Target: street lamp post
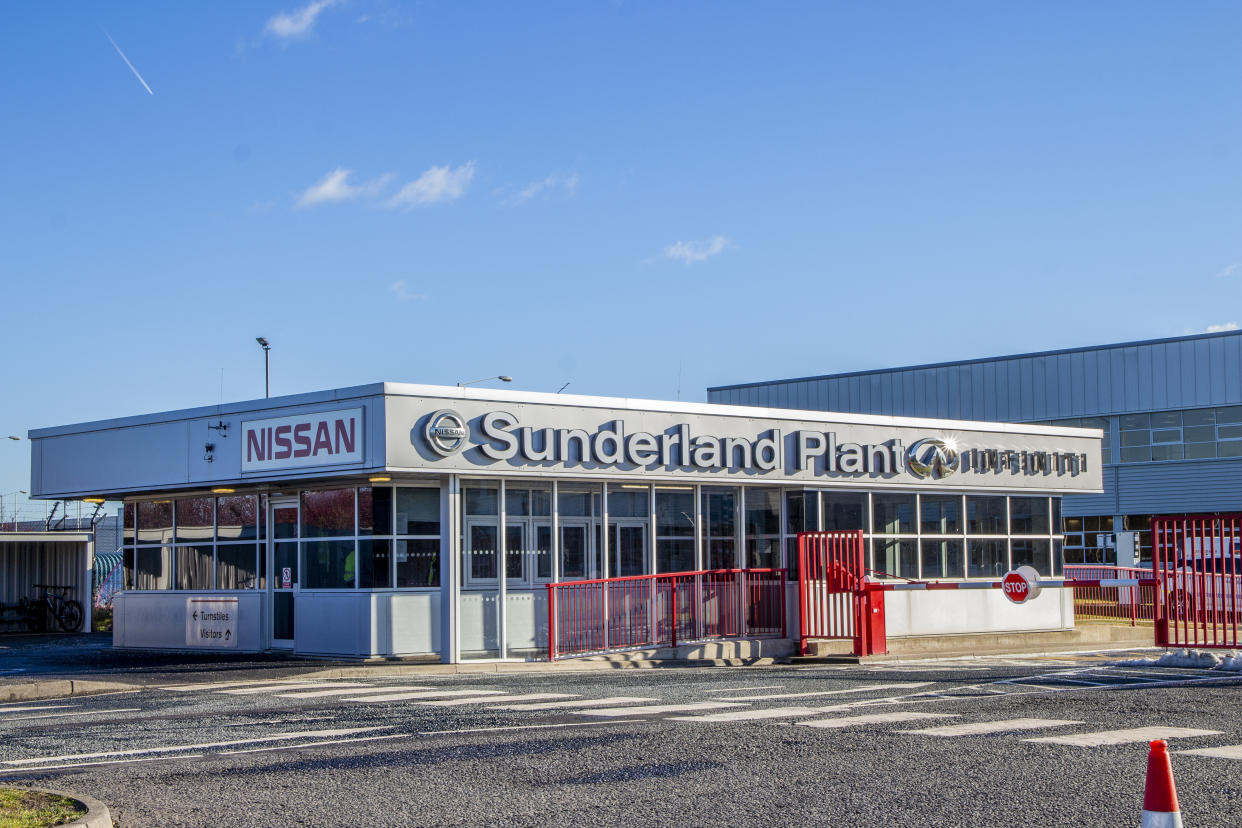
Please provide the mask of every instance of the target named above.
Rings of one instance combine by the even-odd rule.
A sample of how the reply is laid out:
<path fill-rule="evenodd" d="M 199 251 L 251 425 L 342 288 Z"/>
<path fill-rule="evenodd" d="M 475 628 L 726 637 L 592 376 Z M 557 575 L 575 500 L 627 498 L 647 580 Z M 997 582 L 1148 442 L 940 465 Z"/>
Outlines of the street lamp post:
<path fill-rule="evenodd" d="M 498 375 L 500 376 L 488 377 L 467 382 L 458 382 L 456 387 L 463 387 L 467 386 L 492 380 L 499 380 L 503 382 L 512 382 L 513 378 L 511 376 L 503 375 Z"/>
<path fill-rule="evenodd" d="M 29 493 L 25 490 L 16 490 L 0 495 L 0 524 L 4 519 L 4 514 L 3 501 L 5 497 L 13 495 L 13 517 L 14 531 L 17 531 L 17 505 L 18 499 L 16 495 Z"/>
<path fill-rule="evenodd" d="M 271 347 L 267 339 L 263 337 L 256 337 L 257 343 L 262 347 L 265 357 L 265 398 L 270 398 L 270 349 Z"/>

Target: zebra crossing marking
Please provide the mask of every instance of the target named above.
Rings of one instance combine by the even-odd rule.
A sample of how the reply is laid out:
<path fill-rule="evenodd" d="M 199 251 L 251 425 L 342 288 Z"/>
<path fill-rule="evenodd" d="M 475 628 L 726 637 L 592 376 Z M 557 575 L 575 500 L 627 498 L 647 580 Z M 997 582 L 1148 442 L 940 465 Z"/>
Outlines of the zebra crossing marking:
<path fill-rule="evenodd" d="M 725 701 L 743 702 L 775 700 L 834 695 L 889 689 L 906 689 L 927 686 L 934 682 L 904 682 L 900 683 L 877 684 L 834 690 L 773 694 L 766 694 L 747 696 L 725 697 Z"/>
<path fill-rule="evenodd" d="M 328 688 L 363 688 L 372 686 L 364 683 L 317 682 L 253 687 L 248 687 L 220 690 L 219 694 L 236 695 L 254 695 L 266 693 L 273 694 L 284 691 L 295 691 Z"/>
<path fill-rule="evenodd" d="M 274 678 L 270 679 L 262 679 L 240 680 L 213 682 L 203 682 L 160 686 L 159 689 L 177 692 L 214 691 L 224 688 L 265 685 L 298 684 L 309 683 L 316 680 L 310 679 L 284 678 Z"/>
<path fill-rule="evenodd" d="M 506 711 L 535 711 L 585 707 L 590 707 L 604 704 L 611 705 L 617 705 L 658 702 L 657 698 L 616 696 L 611 697 L 592 699 L 580 699 L 568 701 L 526 703 L 502 705 L 498 705 L 491 709 Z M 494 701 L 497 699 L 493 698 L 488 701 Z"/>
<path fill-rule="evenodd" d="M 351 702 L 364 702 L 371 703 L 454 697 L 497 696 L 503 695 L 503 691 L 495 690 L 490 690 L 468 689 L 470 690 L 450 690 L 438 691 L 434 690 L 392 693 L 377 695 L 366 695 L 343 698 L 342 701 Z"/>
<path fill-rule="evenodd" d="M 444 707 L 462 705 L 478 704 L 501 701 L 509 702 L 530 701 L 530 702 L 557 699 L 579 698 L 576 694 L 553 693 L 529 693 L 527 694 L 505 695 L 482 695 L 415 702 L 419 704 L 429 706 L 440 706 Z"/>
<path fill-rule="evenodd" d="M 1182 754 L 1202 756 L 1235 760 L 1242 760 L 1242 745 L 1232 745 L 1209 748 L 1192 749 L 1175 751 L 1175 753 Z"/>
<path fill-rule="evenodd" d="M 717 722 L 759 720 L 777 718 L 792 718 L 816 715 L 823 713 L 821 708 L 789 706 L 763 709 L 751 709 L 737 710 L 692 716 L 682 716 L 668 717 L 673 720 L 710 723 Z"/>
<path fill-rule="evenodd" d="M 957 717 L 959 714 L 911 712 L 894 712 L 890 713 L 870 714 L 800 722 L 795 725 L 827 729 L 835 729 L 874 724 L 882 724 L 934 718 Z"/>
<path fill-rule="evenodd" d="M 1125 729 L 1023 739 L 1027 742 L 1044 743 L 1086 747 L 1098 747 L 1173 738 L 1185 738 L 1201 736 L 1220 735 L 1220 731 L 1187 728 L 1155 726 Z"/>
<path fill-rule="evenodd" d="M 1016 719 L 948 725 L 915 730 L 897 731 L 903 733 L 945 737 L 952 737 L 1001 733 L 1026 730 L 1061 727 L 1083 724 L 1083 721 L 1069 720 L 1051 720 L 1035 718 L 1016 718 Z"/>
<path fill-rule="evenodd" d="M 432 689 L 426 686 L 406 686 L 380 685 L 374 686 L 369 690 L 360 690 L 358 685 L 351 685 L 347 686 L 339 686 L 333 689 L 279 693 L 276 697 L 297 699 L 306 698 L 319 698 L 355 694 L 362 692 L 389 693 L 423 691 Z"/>
<path fill-rule="evenodd" d="M 648 705 L 633 707 L 610 707 L 582 710 L 579 715 L 608 717 L 613 716 L 634 716 L 700 710 L 717 709 L 735 707 L 744 707 L 744 704 L 728 702 L 697 702 L 689 703 L 658 705 Z"/>

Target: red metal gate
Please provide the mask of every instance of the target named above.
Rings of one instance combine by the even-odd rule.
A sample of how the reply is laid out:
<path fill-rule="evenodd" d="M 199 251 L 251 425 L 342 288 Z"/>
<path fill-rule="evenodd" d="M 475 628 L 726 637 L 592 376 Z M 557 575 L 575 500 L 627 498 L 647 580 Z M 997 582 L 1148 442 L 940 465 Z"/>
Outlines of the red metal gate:
<path fill-rule="evenodd" d="M 1153 518 L 1152 523 L 1155 574 L 1158 581 L 1156 600 L 1164 609 L 1156 618 L 1156 642 L 1158 646 L 1180 646 L 1214 648 L 1239 648 L 1239 616 L 1242 612 L 1242 514 L 1169 516 Z"/>
<path fill-rule="evenodd" d="M 872 593 L 865 588 L 865 561 L 863 531 L 807 532 L 798 534 L 800 619 L 799 625 L 800 653 L 808 654 L 808 641 L 812 639 L 853 639 L 855 655 L 869 655 L 875 652 L 874 642 L 884 642 L 883 612 L 874 613 Z"/>

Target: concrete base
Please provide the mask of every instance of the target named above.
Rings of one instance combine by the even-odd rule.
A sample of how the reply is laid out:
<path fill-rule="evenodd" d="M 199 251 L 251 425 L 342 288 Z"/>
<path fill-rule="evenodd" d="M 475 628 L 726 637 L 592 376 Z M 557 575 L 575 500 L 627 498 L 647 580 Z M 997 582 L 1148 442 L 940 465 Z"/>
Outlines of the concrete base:
<path fill-rule="evenodd" d="M 1072 630 L 1016 633 L 1002 633 L 888 638 L 887 653 L 860 658 L 853 655 L 852 641 L 846 640 L 809 641 L 809 654 L 804 658 L 849 663 L 927 658 L 1119 649 L 1155 648 L 1153 628 L 1149 625 L 1084 624 Z"/>

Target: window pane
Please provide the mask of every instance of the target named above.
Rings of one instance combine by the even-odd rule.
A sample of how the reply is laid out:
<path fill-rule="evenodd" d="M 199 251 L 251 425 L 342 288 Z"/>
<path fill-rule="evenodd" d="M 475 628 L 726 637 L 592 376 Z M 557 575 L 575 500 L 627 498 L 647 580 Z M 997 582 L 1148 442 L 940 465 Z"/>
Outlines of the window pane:
<path fill-rule="evenodd" d="M 237 544 L 221 544 L 216 547 L 216 588 L 222 590 L 243 590 L 255 588 L 257 577 L 256 565 L 257 549 L 255 543 L 239 543 Z"/>
<path fill-rule="evenodd" d="M 1007 542 L 1003 540 L 987 540 L 969 539 L 968 544 L 968 577 L 993 578 L 998 578 L 1002 576 L 1008 571 L 1007 552 Z"/>
<path fill-rule="evenodd" d="M 1171 412 L 1160 412 L 1151 414 L 1151 426 L 1153 429 L 1160 428 L 1174 428 L 1182 426 L 1181 412 L 1177 411 Z"/>
<path fill-rule="evenodd" d="M 1064 531 L 1067 532 L 1071 532 L 1082 531 L 1083 527 L 1083 519 L 1080 517 L 1076 517 L 1066 516 L 1063 521 Z"/>
<path fill-rule="evenodd" d="M 922 570 L 921 577 L 925 579 L 940 578 L 962 578 L 965 574 L 961 540 L 923 540 L 922 545 Z"/>
<path fill-rule="evenodd" d="M 591 496 L 589 492 L 563 491 L 558 491 L 558 509 L 561 517 L 571 516 L 584 517 L 591 517 Z"/>
<path fill-rule="evenodd" d="M 1122 430 L 1137 429 L 1145 429 L 1150 427 L 1150 417 L 1146 414 L 1131 414 L 1120 416 L 1120 426 Z"/>
<path fill-rule="evenodd" d="M 1216 427 L 1211 425 L 1201 426 L 1185 427 L 1182 431 L 1184 441 L 1188 443 L 1203 442 L 1213 442 L 1216 438 Z"/>
<path fill-rule="evenodd" d="M 467 515 L 498 516 L 499 496 L 498 488 L 494 486 L 473 485 L 465 488 L 465 503 Z"/>
<path fill-rule="evenodd" d="M 1215 416 L 1217 424 L 1224 423 L 1242 423 L 1242 406 L 1233 406 L 1215 409 Z"/>
<path fill-rule="evenodd" d="M 497 574 L 498 535 L 497 527 L 493 524 L 474 524 L 468 527 L 468 540 L 463 553 L 467 558 L 468 564 L 464 569 L 472 579 L 495 579 Z"/>
<path fill-rule="evenodd" d="M 874 555 L 873 569 L 878 573 L 877 577 L 896 576 L 912 579 L 918 579 L 918 559 L 915 540 L 878 540 L 873 541 Z"/>
<path fill-rule="evenodd" d="M 1097 428 L 1103 430 L 1106 436 L 1110 428 L 1109 419 L 1106 417 L 1087 417 L 1081 419 L 1080 423 L 1082 427 L 1091 428 Z"/>
<path fill-rule="evenodd" d="M 398 488 L 396 494 L 396 534 L 419 535 L 440 535 L 440 490 L 433 488 Z"/>
<path fill-rule="evenodd" d="M 1164 430 L 1152 430 L 1151 442 L 1154 444 L 1176 443 L 1181 441 L 1181 429 L 1166 429 Z"/>
<path fill-rule="evenodd" d="M 786 522 L 785 533 L 790 534 L 818 530 L 818 506 L 819 496 L 816 492 L 790 491 L 786 493 Z"/>
<path fill-rule="evenodd" d="M 560 576 L 561 580 L 581 580 L 586 578 L 586 552 L 587 536 L 586 527 L 582 525 L 562 525 L 560 529 L 561 535 L 560 551 L 561 555 L 561 569 Z M 693 554 L 693 542 L 691 542 L 691 549 Z M 661 563 L 661 571 L 665 571 Z"/>
<path fill-rule="evenodd" d="M 768 538 L 748 538 L 746 543 L 747 549 L 747 566 L 753 568 L 778 568 L 780 561 L 780 537 L 770 537 Z"/>
<path fill-rule="evenodd" d="M 1121 444 L 1123 447 L 1136 446 L 1144 446 L 1150 444 L 1151 438 L 1151 432 L 1147 431 L 1123 431 L 1121 434 Z"/>
<path fill-rule="evenodd" d="M 657 571 L 661 573 L 694 571 L 694 539 L 668 539 L 662 538 L 657 540 Z"/>
<path fill-rule="evenodd" d="M 297 583 L 298 579 L 297 542 L 283 542 L 274 544 L 273 556 L 274 560 L 274 587 L 278 589 L 288 588 Z M 285 578 L 287 568 L 289 578 Z M 287 580 L 289 587 L 285 586 Z"/>
<path fill-rule="evenodd" d="M 646 486 L 639 489 L 609 487 L 607 506 L 610 518 L 645 517 L 649 516 L 649 490 Z"/>
<path fill-rule="evenodd" d="M 1012 542 L 1012 565 L 1015 569 L 1020 566 L 1030 566 L 1034 568 L 1042 575 L 1052 576 L 1050 549 L 1048 540 L 1026 539 L 1019 539 L 1015 538 Z"/>
<path fill-rule="evenodd" d="M 1215 424 L 1215 411 L 1212 409 L 1197 409 L 1182 412 L 1182 427 L 1203 426 L 1209 426 Z"/>
<path fill-rule="evenodd" d="M 1223 441 L 1217 444 L 1217 452 L 1219 457 L 1233 457 L 1242 456 L 1242 439 L 1235 441 Z"/>
<path fill-rule="evenodd" d="M 658 537 L 694 537 L 694 498 L 693 491 L 663 490 L 656 488 L 656 532 Z"/>
<path fill-rule="evenodd" d="M 258 538 L 257 526 L 258 520 L 257 498 L 250 496 L 233 496 L 217 498 L 217 532 L 216 537 L 217 541 L 246 540 L 254 540 Z"/>
<path fill-rule="evenodd" d="M 138 543 L 167 543 L 172 541 L 172 500 L 138 502 L 137 507 L 137 518 L 138 526 L 137 535 Z"/>
<path fill-rule="evenodd" d="M 745 493 L 745 531 L 747 535 L 780 535 L 780 489 L 768 489 L 746 488 Z"/>
<path fill-rule="evenodd" d="M 133 545 L 135 542 L 135 504 L 130 503 L 124 505 L 123 514 L 123 545 Z"/>
<path fill-rule="evenodd" d="M 172 547 L 162 546 L 160 547 L 138 547 L 135 554 L 136 560 L 135 589 L 142 590 L 172 589 L 173 585 L 172 560 Z"/>
<path fill-rule="evenodd" d="M 719 490 L 704 488 L 702 492 L 702 507 L 708 535 L 716 538 L 725 537 L 730 539 L 735 535 L 736 519 L 736 489 L 730 489 Z"/>
<path fill-rule="evenodd" d="M 355 544 L 354 540 L 303 542 L 303 568 L 301 586 L 306 589 L 342 589 L 354 587 L 356 569 Z M 345 490 L 351 493 L 350 502 L 352 507 L 352 490 Z"/>
<path fill-rule="evenodd" d="M 891 534 L 915 532 L 914 524 L 915 498 L 914 494 L 876 494 L 872 496 L 873 532 Z"/>
<path fill-rule="evenodd" d="M 1151 460 L 1151 448 L 1144 446 L 1140 447 L 1122 448 L 1121 453 L 1121 463 L 1136 462 L 1146 462 Z"/>
<path fill-rule="evenodd" d="M 1049 510 L 1049 505 L 1047 497 L 1012 497 L 1010 501 L 1011 517 L 1011 534 L 1032 534 L 1045 535 L 1050 533 Z"/>
<path fill-rule="evenodd" d="M 1185 457 L 1188 459 L 1196 459 L 1213 458 L 1217 456 L 1217 445 L 1214 443 L 1190 443 L 1185 446 Z"/>
<path fill-rule="evenodd" d="M 440 543 L 438 539 L 396 540 L 396 585 L 400 588 L 440 587 L 439 563 Z"/>
<path fill-rule="evenodd" d="M 1223 440 L 1226 439 L 1233 439 L 1242 438 L 1242 425 L 1222 425 L 1218 427 L 1218 438 Z"/>
<path fill-rule="evenodd" d="M 131 547 L 126 547 L 123 552 L 123 589 L 135 589 L 135 550 Z"/>
<path fill-rule="evenodd" d="M 530 506 L 532 515 L 542 517 L 551 517 L 551 491 L 543 489 L 532 489 L 530 492 Z"/>
<path fill-rule="evenodd" d="M 1171 445 L 1163 445 L 1153 446 L 1151 449 L 1152 460 L 1171 460 L 1184 459 L 1183 447 L 1180 443 Z"/>
<path fill-rule="evenodd" d="M 962 497 L 954 495 L 920 495 L 920 503 L 922 532 L 926 534 L 962 534 Z"/>
<path fill-rule="evenodd" d="M 273 534 L 276 539 L 296 539 L 298 527 L 298 510 L 292 507 L 282 508 L 273 508 Z"/>
<path fill-rule="evenodd" d="M 735 544 L 732 538 L 727 539 L 712 539 L 708 545 L 708 569 L 736 569 Z"/>
<path fill-rule="evenodd" d="M 1062 507 L 1061 498 L 1055 496 L 1050 499 L 1052 507 L 1052 517 L 1051 526 L 1053 534 L 1061 532 L 1062 516 Z"/>
<path fill-rule="evenodd" d="M 969 534 L 1007 534 L 1006 509 L 1006 498 L 1001 496 L 972 496 L 967 498 L 967 530 Z"/>
<path fill-rule="evenodd" d="M 524 527 L 520 525 L 508 525 L 506 532 L 506 554 L 505 570 L 507 579 L 525 579 L 525 559 L 527 550 L 524 541 Z"/>
<path fill-rule="evenodd" d="M 823 529 L 828 531 L 866 530 L 867 496 L 862 494 L 830 493 L 826 492 L 822 495 L 823 509 Z"/>
<path fill-rule="evenodd" d="M 393 492 L 390 487 L 363 487 L 358 490 L 358 515 L 360 535 L 390 535 L 393 530 Z"/>
<path fill-rule="evenodd" d="M 303 492 L 301 498 L 301 538 L 344 536 L 351 536 L 355 535 L 354 502 L 354 490 L 350 488 Z"/>
<path fill-rule="evenodd" d="M 537 524 L 535 528 L 536 540 L 535 544 L 536 556 L 536 579 L 549 580 L 552 576 L 552 557 L 551 553 L 552 545 L 551 539 L 552 529 L 551 524 Z M 550 505 L 550 492 L 548 501 Z"/>
<path fill-rule="evenodd" d="M 175 588 L 185 590 L 211 590 L 213 586 L 213 548 L 210 544 L 204 547 L 186 546 L 177 547 L 175 551 L 175 561 L 177 573 Z"/>
<path fill-rule="evenodd" d="M 505 498 L 506 506 L 506 516 L 513 517 L 529 516 L 530 512 L 530 497 L 529 490 L 525 489 L 519 489 L 507 486 Z"/>
<path fill-rule="evenodd" d="M 210 543 L 214 536 L 214 498 L 183 498 L 176 500 L 175 525 L 175 535 L 177 542 L 199 542 L 206 541 Z"/>
<path fill-rule="evenodd" d="M 386 588 L 390 587 L 391 559 L 391 541 L 384 539 L 366 539 L 358 541 L 359 575 L 359 587 L 364 588 Z"/>

